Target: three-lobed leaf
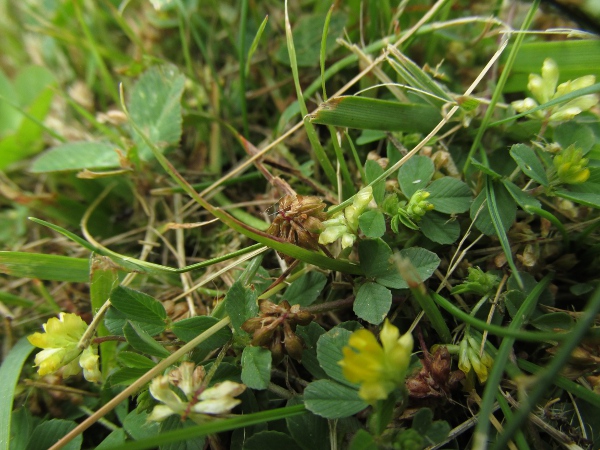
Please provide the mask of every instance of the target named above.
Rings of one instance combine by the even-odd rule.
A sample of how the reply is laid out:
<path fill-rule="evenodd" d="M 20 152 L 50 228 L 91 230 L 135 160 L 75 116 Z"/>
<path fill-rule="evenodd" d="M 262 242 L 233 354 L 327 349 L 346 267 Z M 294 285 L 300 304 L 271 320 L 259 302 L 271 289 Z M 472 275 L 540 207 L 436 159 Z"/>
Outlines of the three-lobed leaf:
<path fill-rule="evenodd" d="M 426 189 L 430 193 L 430 197 L 426 200 L 431 203 L 436 211 L 449 214 L 461 213 L 467 211 L 471 205 L 472 199 L 472 193 L 468 186 L 463 182 L 457 179 L 450 177 L 444 177 L 432 182 Z"/>
<path fill-rule="evenodd" d="M 398 181 L 403 194 L 409 199 L 417 190 L 424 189 L 430 181 L 435 171 L 434 165 L 431 159 L 425 156 L 419 155 L 415 155 L 407 161 L 404 165 L 400 167 L 398 174 Z"/>
<path fill-rule="evenodd" d="M 366 282 L 359 287 L 353 306 L 354 313 L 360 318 L 372 324 L 377 325 L 383 322 L 391 306 L 392 300 L 392 293 L 388 288 L 378 283 L 372 282 Z"/>
<path fill-rule="evenodd" d="M 248 346 L 243 349 L 241 364 L 242 368 L 241 379 L 245 385 L 253 389 L 263 390 L 267 388 L 270 381 L 272 356 L 270 351 L 261 347 Z"/>

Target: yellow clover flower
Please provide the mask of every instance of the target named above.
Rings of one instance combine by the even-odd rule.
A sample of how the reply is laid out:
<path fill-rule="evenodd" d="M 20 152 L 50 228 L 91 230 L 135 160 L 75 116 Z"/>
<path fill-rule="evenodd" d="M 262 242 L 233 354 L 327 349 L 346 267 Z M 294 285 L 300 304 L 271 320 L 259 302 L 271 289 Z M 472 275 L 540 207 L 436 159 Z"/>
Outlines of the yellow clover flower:
<path fill-rule="evenodd" d="M 381 345 L 378 343 L 373 333 L 365 329 L 356 330 L 350 337 L 347 346 L 342 349 L 344 358 L 339 363 L 342 367 L 344 375 L 351 383 L 360 383 L 359 396 L 366 401 L 371 404 L 378 400 L 386 399 L 391 392 L 398 387 L 404 386 L 405 375 L 410 361 L 413 345 L 413 336 L 408 333 L 400 336 L 398 328 L 394 326 L 386 319 L 380 334 Z"/>
<path fill-rule="evenodd" d="M 41 376 L 53 373 L 63 368 L 62 375 L 66 377 L 80 373 L 84 368 L 84 376 L 88 381 L 97 382 L 102 378 L 98 366 L 98 355 L 97 346 L 89 346 L 85 349 L 79 348 L 79 343 L 88 326 L 77 314 L 60 313 L 58 318 L 51 318 L 43 326 L 45 333 L 37 332 L 27 337 L 32 345 L 44 349 L 35 356 L 35 365 L 39 367 L 38 372 Z"/>
<path fill-rule="evenodd" d="M 160 421 L 174 414 L 182 415 L 182 420 L 188 417 L 196 423 L 202 423 L 211 416 L 228 413 L 242 401 L 235 398 L 247 389 L 245 385 L 229 381 L 225 381 L 207 389 L 203 386 L 205 371 L 202 366 L 196 366 L 191 362 L 183 362 L 179 367 L 162 376 L 153 379 L 149 389 L 152 396 L 163 404 L 156 405 L 147 420 Z M 173 388 L 178 389 L 183 395 L 178 395 Z"/>

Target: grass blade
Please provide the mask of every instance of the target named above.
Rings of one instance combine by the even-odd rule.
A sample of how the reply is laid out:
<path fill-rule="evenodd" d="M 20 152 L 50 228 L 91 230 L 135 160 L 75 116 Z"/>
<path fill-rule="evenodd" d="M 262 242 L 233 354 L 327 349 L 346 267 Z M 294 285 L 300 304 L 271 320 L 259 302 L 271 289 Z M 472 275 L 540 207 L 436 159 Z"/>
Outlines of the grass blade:
<path fill-rule="evenodd" d="M 523 282 L 514 262 L 506 231 L 501 221 L 500 215 L 496 201 L 496 197 L 493 182 L 489 176 L 485 176 L 486 199 L 488 203 L 488 208 L 493 225 L 502 247 L 508 263 L 520 287 L 523 288 Z"/>
<path fill-rule="evenodd" d="M 399 131 L 428 133 L 441 121 L 441 116 L 438 110 L 430 105 L 405 103 L 353 96 L 340 96 L 321 104 L 315 113 L 311 114 L 310 119 L 313 123 L 339 127 L 391 131 Z"/>
<path fill-rule="evenodd" d="M 22 252 L 0 251 L 0 272 L 15 277 L 30 278 L 68 282 L 76 282 L 85 283 L 89 281 L 89 263 L 87 259 L 56 255 Z"/>
<path fill-rule="evenodd" d="M 498 387 L 502 378 L 505 366 L 515 341 L 515 338 L 504 338 L 494 359 L 494 363 L 492 369 L 489 374 L 480 407 L 479 418 L 474 434 L 474 448 L 485 449 L 487 445 L 490 421 L 489 417 L 492 412 Z M 540 296 L 551 280 L 551 276 L 547 275 L 544 279 L 537 284 L 524 301 L 507 329 L 515 330 L 519 329 L 534 310 Z"/>
<path fill-rule="evenodd" d="M 3 386 L 0 395 L 0 450 L 10 450 L 10 432 L 13 402 L 15 394 L 15 390 L 18 382 L 22 367 L 25 361 L 34 348 L 29 342 L 25 336 L 16 343 L 0 366 L 0 380 L 2 380 Z"/>
<path fill-rule="evenodd" d="M 596 316 L 600 311 L 600 285 L 597 285 L 580 320 L 575 326 L 573 330 L 570 334 L 570 339 L 563 343 L 562 345 L 545 369 L 539 372 L 538 376 L 538 381 L 529 394 L 521 403 L 521 407 L 517 410 L 514 416 L 506 423 L 504 431 L 499 437 L 494 447 L 497 450 L 505 448 L 506 443 L 520 427 L 536 404 L 547 391 L 548 387 L 555 381 L 556 377 L 571 356 L 572 352 L 585 335 L 589 328 L 593 326 Z"/>
<path fill-rule="evenodd" d="M 289 20 L 288 9 L 286 0 L 285 5 L 285 23 L 287 44 L 292 72 L 298 100 L 299 105 L 305 126 L 306 131 L 318 161 L 333 187 L 337 187 L 337 180 L 334 169 L 318 139 L 316 131 L 308 118 L 308 110 L 305 102 L 300 84 L 296 56 L 291 27 Z"/>

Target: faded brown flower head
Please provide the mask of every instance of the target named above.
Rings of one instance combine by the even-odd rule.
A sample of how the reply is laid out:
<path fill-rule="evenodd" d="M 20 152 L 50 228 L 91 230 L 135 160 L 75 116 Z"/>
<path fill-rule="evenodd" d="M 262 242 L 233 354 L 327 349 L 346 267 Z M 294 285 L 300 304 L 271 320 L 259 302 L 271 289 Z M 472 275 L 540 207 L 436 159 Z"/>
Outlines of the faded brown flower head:
<path fill-rule="evenodd" d="M 308 325 L 314 318 L 309 312 L 300 310 L 300 305 L 291 306 L 285 299 L 279 305 L 264 299 L 259 305 L 260 311 L 260 316 L 248 320 L 242 325 L 242 329 L 252 335 L 252 345 L 265 347 L 271 351 L 274 363 L 277 364 L 283 359 L 284 353 L 299 361 L 301 360 L 302 353 L 304 345 L 303 340 L 295 334 L 297 325 Z"/>
<path fill-rule="evenodd" d="M 406 379 L 406 386 L 410 397 L 415 398 L 429 398 L 448 397 L 451 391 L 457 387 L 460 380 L 464 378 L 464 374 L 461 370 L 451 371 L 451 358 L 450 354 L 445 346 L 438 346 L 433 355 L 428 352 L 424 352 L 425 358 L 421 360 L 423 366 L 421 370 Z"/>
<path fill-rule="evenodd" d="M 271 234 L 295 245 L 312 250 L 318 250 L 318 236 L 323 229 L 322 221 L 326 219 L 327 215 L 324 211 L 326 206 L 320 198 L 315 196 L 286 195 L 279 202 L 279 208 L 276 216 L 269 228 L 267 229 L 267 233 Z M 288 262 L 292 260 L 289 256 L 280 255 Z"/>

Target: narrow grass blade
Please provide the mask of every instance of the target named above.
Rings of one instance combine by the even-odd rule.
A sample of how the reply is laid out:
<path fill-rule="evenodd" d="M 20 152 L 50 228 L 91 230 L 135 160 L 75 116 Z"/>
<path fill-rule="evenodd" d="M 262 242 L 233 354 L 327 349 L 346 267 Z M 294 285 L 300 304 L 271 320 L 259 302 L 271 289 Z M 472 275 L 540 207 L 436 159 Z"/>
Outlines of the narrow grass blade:
<path fill-rule="evenodd" d="M 293 37 L 288 13 L 287 0 L 285 1 L 285 23 L 287 44 L 292 72 L 298 100 L 306 131 L 318 161 L 333 187 L 337 187 L 337 179 L 333 167 L 320 143 L 315 129 L 311 122 L 307 118 L 308 112 L 300 84 Z"/>
<path fill-rule="evenodd" d="M 513 330 L 506 327 L 490 324 L 471 316 L 460 309 L 452 303 L 437 293 L 432 293 L 433 298 L 437 304 L 458 319 L 479 330 L 487 331 L 490 334 L 506 338 L 513 338 L 520 341 L 529 342 L 561 342 L 570 338 L 570 333 L 542 332 L 535 332 L 520 330 Z M 591 332 L 591 335 L 595 337 L 600 336 L 600 334 Z"/>
<path fill-rule="evenodd" d="M 55 255 L 22 252 L 0 251 L 0 272 L 15 277 L 30 278 L 68 282 L 80 282 L 85 283 L 89 281 L 89 264 L 87 259 Z"/>
<path fill-rule="evenodd" d="M 335 5 L 332 5 L 329 10 L 326 17 L 324 26 L 322 36 L 320 51 L 320 63 L 321 75 L 322 91 L 323 99 L 327 101 L 326 87 L 325 82 L 326 84 L 324 73 L 325 75 L 325 65 L 327 45 L 327 36 L 332 14 Z"/>
<path fill-rule="evenodd" d="M 321 104 L 315 113 L 311 114 L 310 119 L 313 123 L 339 127 L 391 131 L 398 131 L 428 133 L 442 120 L 439 110 L 430 105 L 405 103 L 354 96 L 340 96 Z"/>
<path fill-rule="evenodd" d="M 238 44 L 238 59 L 239 67 L 240 93 L 239 98 L 242 115 L 242 123 L 244 136 L 249 136 L 248 116 L 246 96 L 246 65 L 247 63 L 245 51 L 246 43 L 246 37 L 248 13 L 248 0 L 241 0 L 240 5 L 240 24 Z"/>
<path fill-rule="evenodd" d="M 251 45 L 249 49 L 245 64 L 245 74 L 248 75 L 250 68 L 251 64 L 251 60 L 257 48 L 263 33 L 265 29 L 268 22 L 268 16 L 265 16 L 259 27 Z"/>
<path fill-rule="evenodd" d="M 15 395 L 16 386 L 24 363 L 34 348 L 29 342 L 26 337 L 22 337 L 10 351 L 0 367 L 0 380 L 2 380 L 2 389 L 0 392 L 0 450 L 10 450 L 10 433 L 13 402 Z"/>
<path fill-rule="evenodd" d="M 488 203 L 488 208 L 493 225 L 510 267 L 520 287 L 523 288 L 523 282 L 514 262 L 510 245 L 507 235 L 501 220 L 496 200 L 495 190 L 493 182 L 489 176 L 485 176 L 486 199 Z"/>
<path fill-rule="evenodd" d="M 591 297 L 586 308 L 579 321 L 570 334 L 570 339 L 564 342 L 545 369 L 541 371 L 537 374 L 537 382 L 527 397 L 521 403 L 521 407 L 517 410 L 515 414 L 506 424 L 503 432 L 498 438 L 493 449 L 498 450 L 505 448 L 507 442 L 520 427 L 534 407 L 544 394 L 547 393 L 548 388 L 555 380 L 559 372 L 567 362 L 576 346 L 577 346 L 585 335 L 589 328 L 593 326 L 596 316 L 600 311 L 600 285 L 598 285 Z"/>
<path fill-rule="evenodd" d="M 553 379 L 553 383 L 557 386 L 569 392 L 584 401 L 600 409 L 600 395 L 595 392 L 588 389 L 579 384 L 574 382 L 564 376 L 558 375 Z M 517 360 L 518 367 L 528 372 L 536 375 L 544 370 L 544 368 L 523 359 L 519 358 Z"/>
<path fill-rule="evenodd" d="M 233 418 L 215 421 L 193 427 L 185 428 L 162 433 L 155 437 L 140 440 L 116 447 L 107 448 L 106 450 L 139 450 L 151 448 L 155 448 L 159 445 L 163 445 L 178 442 L 212 434 L 216 434 L 222 432 L 275 420 L 279 420 L 303 414 L 306 412 L 304 405 L 296 405 L 292 406 L 238 416 Z"/>
<path fill-rule="evenodd" d="M 182 273 L 199 269 L 249 253 L 259 249 L 261 245 L 257 244 L 225 255 L 181 268 L 174 268 L 160 265 L 122 255 L 105 248 L 98 248 L 78 236 L 63 228 L 56 225 L 37 218 L 30 217 L 29 219 L 36 223 L 50 228 L 67 237 L 91 251 L 103 256 L 107 256 L 120 265 L 123 270 L 136 271 L 142 273 L 149 273 L 153 274 L 164 273 Z"/>
<path fill-rule="evenodd" d="M 494 359 L 494 363 L 487 380 L 480 407 L 479 420 L 473 436 L 474 441 L 473 448 L 484 448 L 487 444 L 490 422 L 489 417 L 492 412 L 496 395 L 511 351 L 515 342 L 515 338 L 504 338 Z M 522 326 L 533 311 L 541 294 L 551 281 L 551 276 L 549 274 L 535 286 L 524 301 L 514 317 L 508 328 L 512 330 L 517 330 Z"/>

